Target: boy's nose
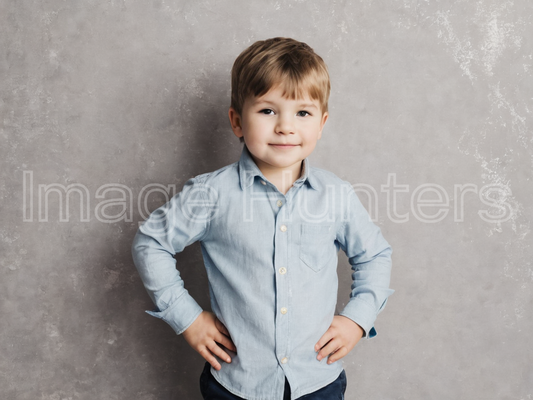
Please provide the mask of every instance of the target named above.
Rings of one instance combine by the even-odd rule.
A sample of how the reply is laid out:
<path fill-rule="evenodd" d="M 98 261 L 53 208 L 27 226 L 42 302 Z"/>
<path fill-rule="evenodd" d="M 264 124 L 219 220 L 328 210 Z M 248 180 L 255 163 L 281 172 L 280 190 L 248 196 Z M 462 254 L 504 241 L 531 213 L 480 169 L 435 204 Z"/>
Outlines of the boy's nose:
<path fill-rule="evenodd" d="M 276 133 L 283 134 L 289 134 L 294 133 L 294 125 L 288 117 L 281 117 L 277 119 L 276 129 Z"/>

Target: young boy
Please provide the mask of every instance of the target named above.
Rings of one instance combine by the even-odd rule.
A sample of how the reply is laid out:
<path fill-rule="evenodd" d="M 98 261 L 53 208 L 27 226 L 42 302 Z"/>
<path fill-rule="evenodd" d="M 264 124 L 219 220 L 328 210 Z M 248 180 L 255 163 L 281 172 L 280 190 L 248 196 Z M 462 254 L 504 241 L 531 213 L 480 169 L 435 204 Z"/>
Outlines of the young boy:
<path fill-rule="evenodd" d="M 275 38 L 255 43 L 238 56 L 232 70 L 232 91 L 229 117 L 234 134 L 244 143 L 239 161 L 212 172 L 199 175 L 188 180 L 179 194 L 153 213 L 137 232 L 132 247 L 133 259 L 147 290 L 158 310 L 149 313 L 164 320 L 208 361 L 199 381 L 204 399 L 253 399 L 257 400 L 308 399 L 343 399 L 346 386 L 345 372 L 339 360 L 351 351 L 361 337 L 371 338 L 376 334 L 373 324 L 393 290 L 389 289 L 392 250 L 359 201 L 350 183 L 325 170 L 310 166 L 308 157 L 314 150 L 328 116 L 329 77 L 325 63 L 308 45 L 288 38 Z M 199 240 L 208 278 L 212 312 L 204 311 L 188 293 L 176 268 L 173 255 Z M 339 315 L 335 315 L 337 295 L 337 251 L 345 251 L 354 272 L 350 300 Z"/>

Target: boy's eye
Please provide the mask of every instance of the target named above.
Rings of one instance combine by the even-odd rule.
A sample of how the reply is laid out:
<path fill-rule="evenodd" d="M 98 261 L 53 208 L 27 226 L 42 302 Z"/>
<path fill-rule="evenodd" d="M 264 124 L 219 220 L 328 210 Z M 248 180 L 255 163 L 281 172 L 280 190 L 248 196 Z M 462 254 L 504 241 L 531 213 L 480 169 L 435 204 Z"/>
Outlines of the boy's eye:
<path fill-rule="evenodd" d="M 266 115 L 270 115 L 274 114 L 273 110 L 269 109 L 264 109 L 259 112 Z"/>
<path fill-rule="evenodd" d="M 304 116 L 310 115 L 310 113 L 306 111 L 299 111 L 297 114 L 297 116 L 302 117 L 306 117 Z"/>

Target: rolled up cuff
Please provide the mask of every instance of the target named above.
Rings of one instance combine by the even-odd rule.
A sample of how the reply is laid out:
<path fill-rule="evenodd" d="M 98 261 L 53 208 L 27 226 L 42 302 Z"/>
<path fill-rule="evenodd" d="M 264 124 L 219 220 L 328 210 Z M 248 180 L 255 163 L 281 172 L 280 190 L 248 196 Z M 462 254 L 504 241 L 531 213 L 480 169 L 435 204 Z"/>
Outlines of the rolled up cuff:
<path fill-rule="evenodd" d="M 363 329 L 364 333 L 363 337 L 369 339 L 377 335 L 377 331 L 375 330 L 374 325 L 377 315 L 374 305 L 368 303 L 361 299 L 353 298 L 348 303 L 339 315 L 345 316 L 355 322 Z"/>
<path fill-rule="evenodd" d="M 193 298 L 187 293 L 183 295 L 176 301 L 164 310 L 160 312 L 156 307 L 156 311 L 146 311 L 148 314 L 161 319 L 170 325 L 172 328 L 178 335 L 182 333 L 193 323 L 203 310 Z"/>

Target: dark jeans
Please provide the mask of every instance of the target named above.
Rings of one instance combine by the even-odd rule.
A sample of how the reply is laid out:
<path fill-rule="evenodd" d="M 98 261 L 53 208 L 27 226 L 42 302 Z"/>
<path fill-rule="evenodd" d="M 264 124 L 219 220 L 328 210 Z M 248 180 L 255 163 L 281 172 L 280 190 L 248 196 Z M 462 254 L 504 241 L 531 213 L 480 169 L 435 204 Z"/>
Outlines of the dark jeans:
<path fill-rule="evenodd" d="M 200 378 L 200 388 L 204 400 L 244 400 L 228 391 L 214 379 L 210 371 L 210 364 L 206 363 Z M 312 393 L 303 396 L 298 399 L 304 400 L 343 400 L 347 382 L 346 379 L 345 371 L 343 370 L 337 379 L 330 384 Z M 283 400 L 290 400 L 291 393 L 289 384 L 287 380 L 285 380 L 285 388 Z"/>

